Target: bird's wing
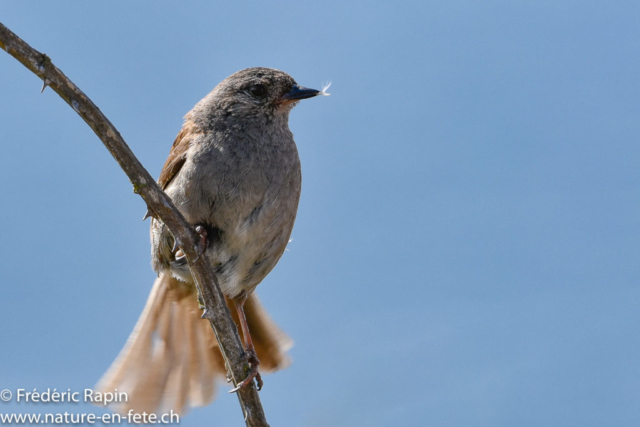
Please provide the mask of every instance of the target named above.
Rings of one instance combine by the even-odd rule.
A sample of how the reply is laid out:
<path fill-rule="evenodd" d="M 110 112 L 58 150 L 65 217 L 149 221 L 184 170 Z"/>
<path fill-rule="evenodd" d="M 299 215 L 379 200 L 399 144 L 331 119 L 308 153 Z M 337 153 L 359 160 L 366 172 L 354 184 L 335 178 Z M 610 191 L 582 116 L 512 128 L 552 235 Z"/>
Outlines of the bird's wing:
<path fill-rule="evenodd" d="M 174 142 L 169 155 L 164 165 L 158 180 L 158 184 L 165 190 L 171 181 L 177 174 L 187 160 L 187 152 L 192 143 L 201 133 L 200 128 L 191 121 L 187 121 L 183 126 L 181 130 L 178 134 Z"/>

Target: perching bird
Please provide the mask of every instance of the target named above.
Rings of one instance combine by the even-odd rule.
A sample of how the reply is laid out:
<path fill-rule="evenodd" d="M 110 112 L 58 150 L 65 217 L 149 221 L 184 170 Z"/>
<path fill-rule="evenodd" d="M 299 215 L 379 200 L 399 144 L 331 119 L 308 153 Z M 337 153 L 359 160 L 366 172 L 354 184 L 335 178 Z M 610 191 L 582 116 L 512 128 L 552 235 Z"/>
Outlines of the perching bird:
<path fill-rule="evenodd" d="M 242 333 L 252 371 L 239 387 L 246 385 L 256 377 L 260 386 L 258 366 L 267 371 L 283 368 L 289 361 L 286 352 L 291 345 L 289 338 L 273 323 L 252 292 L 278 262 L 289 241 L 297 211 L 301 188 L 301 169 L 296 145 L 288 125 L 289 113 L 300 100 L 326 93 L 301 87 L 286 73 L 270 68 L 250 68 L 235 73 L 223 81 L 185 116 L 185 122 L 175 141 L 158 181 L 180 211 L 192 225 L 199 226 L 206 243 L 204 254 L 210 260 L 229 305 L 235 307 L 235 321 Z M 224 363 L 208 321 L 201 320 L 195 288 L 184 255 L 175 248 L 173 235 L 159 219 L 152 218 L 151 231 L 152 265 L 158 275 L 144 310 L 123 350 L 96 387 L 100 391 L 127 392 L 128 402 L 114 406 L 114 410 L 154 413 L 171 410 L 183 414 L 189 407 L 207 405 L 215 395 L 215 380 L 227 376 Z"/>

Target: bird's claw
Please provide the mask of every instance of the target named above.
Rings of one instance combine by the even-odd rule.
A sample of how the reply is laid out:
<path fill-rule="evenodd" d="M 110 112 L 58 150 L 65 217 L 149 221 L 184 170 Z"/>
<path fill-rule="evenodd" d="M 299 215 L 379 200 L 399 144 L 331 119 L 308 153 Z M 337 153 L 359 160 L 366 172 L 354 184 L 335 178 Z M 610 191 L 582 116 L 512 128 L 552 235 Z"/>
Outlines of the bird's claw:
<path fill-rule="evenodd" d="M 254 350 L 248 350 L 245 352 L 245 356 L 250 366 L 250 370 L 246 378 L 238 384 L 235 388 L 230 391 L 230 393 L 234 393 L 250 384 L 255 377 L 257 385 L 257 390 L 260 391 L 263 386 L 263 382 L 260 374 L 258 370 L 258 367 L 260 363 Z"/>
<path fill-rule="evenodd" d="M 180 245 L 177 238 L 174 238 L 174 242 L 172 248 L 171 247 L 171 252 L 176 252 Z"/>
<path fill-rule="evenodd" d="M 184 259 L 185 255 L 182 249 L 180 249 L 181 243 L 177 238 L 174 238 L 174 242 L 171 251 L 174 255 L 176 261 L 180 261 Z"/>
<path fill-rule="evenodd" d="M 226 378 L 226 382 L 229 383 L 231 383 L 233 379 L 233 378 L 230 367 L 229 366 L 227 362 L 225 361 Z"/>

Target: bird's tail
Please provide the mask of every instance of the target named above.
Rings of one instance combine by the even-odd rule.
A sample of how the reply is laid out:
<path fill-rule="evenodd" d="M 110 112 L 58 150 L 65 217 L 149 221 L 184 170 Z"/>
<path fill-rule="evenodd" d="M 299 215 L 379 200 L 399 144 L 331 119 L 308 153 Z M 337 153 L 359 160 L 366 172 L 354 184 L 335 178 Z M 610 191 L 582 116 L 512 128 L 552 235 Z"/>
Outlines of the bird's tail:
<path fill-rule="evenodd" d="M 191 407 L 207 405 L 215 398 L 216 382 L 226 378 L 225 364 L 209 322 L 201 319 L 194 288 L 173 278 L 167 274 L 162 274 L 155 282 L 143 312 L 122 351 L 95 387 L 97 392 L 123 392 L 127 394 L 127 401 L 114 403 L 110 407 L 121 414 L 132 410 L 136 413 L 165 413 L 171 411 L 182 415 Z M 245 305 L 245 312 L 254 344 L 259 358 L 261 371 L 273 371 L 287 366 L 291 362 L 286 352 L 292 345 L 291 341 L 269 317 L 255 295 L 250 296 Z"/>

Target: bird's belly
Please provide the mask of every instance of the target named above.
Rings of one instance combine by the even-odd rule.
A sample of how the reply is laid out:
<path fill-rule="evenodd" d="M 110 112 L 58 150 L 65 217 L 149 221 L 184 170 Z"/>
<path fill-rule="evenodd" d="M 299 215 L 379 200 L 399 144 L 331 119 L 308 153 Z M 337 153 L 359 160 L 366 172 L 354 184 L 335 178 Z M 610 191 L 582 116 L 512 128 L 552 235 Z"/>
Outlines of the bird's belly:
<path fill-rule="evenodd" d="M 243 224 L 228 230 L 224 233 L 220 241 L 207 249 L 207 255 L 218 278 L 223 293 L 230 297 L 236 296 L 243 291 L 252 291 L 275 266 L 282 255 L 289 240 L 293 222 L 277 224 L 264 224 L 264 221 L 257 221 L 251 225 Z"/>

